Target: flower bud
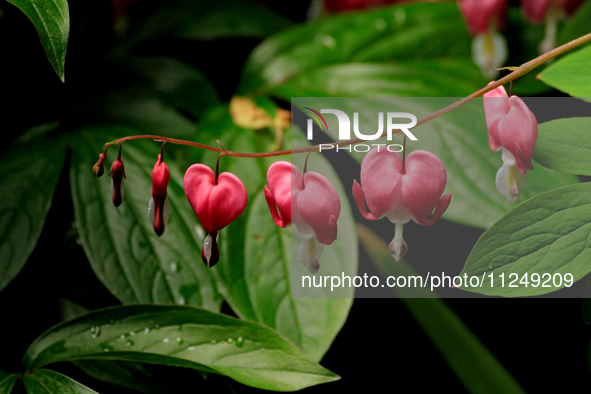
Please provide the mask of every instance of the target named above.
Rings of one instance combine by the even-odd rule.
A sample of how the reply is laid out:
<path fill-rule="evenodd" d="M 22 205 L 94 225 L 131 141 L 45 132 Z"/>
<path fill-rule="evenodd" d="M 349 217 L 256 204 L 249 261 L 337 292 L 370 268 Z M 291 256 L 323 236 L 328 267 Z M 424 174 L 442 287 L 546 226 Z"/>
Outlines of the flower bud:
<path fill-rule="evenodd" d="M 248 197 L 244 184 L 233 174 L 225 172 L 216 177 L 211 168 L 202 164 L 193 164 L 186 172 L 184 178 L 184 188 L 186 196 L 206 233 L 205 245 L 202 249 L 202 259 L 208 267 L 214 266 L 219 260 L 219 251 L 217 247 L 218 232 L 227 226 L 239 216 L 246 208 Z"/>
<path fill-rule="evenodd" d="M 403 225 L 411 219 L 420 224 L 426 226 L 434 224 L 446 210 L 451 200 L 451 193 L 441 197 L 446 185 L 447 177 L 445 167 L 438 157 L 429 152 L 420 150 L 412 152 L 407 156 L 404 165 L 402 159 L 398 153 L 381 150 L 377 147 L 367 153 L 361 164 L 361 186 L 355 180 L 353 186 L 353 195 L 356 203 L 362 215 L 369 220 L 378 220 L 385 216 L 395 225 L 395 236 L 389 247 L 390 252 L 397 261 L 405 254 L 408 248 L 402 236 Z"/>
<path fill-rule="evenodd" d="M 118 207 L 122 203 L 124 195 L 123 179 L 125 178 L 125 174 L 123 161 L 121 155 L 121 144 L 120 146 L 118 158 L 114 161 L 110 170 L 110 174 L 112 178 L 112 200 L 115 207 Z"/>
<path fill-rule="evenodd" d="M 483 103 L 488 131 L 490 148 L 494 151 L 502 150 L 503 165 L 497 174 L 496 185 L 499 192 L 512 202 L 516 201 L 527 179 L 526 172 L 533 169 L 531 160 L 536 145 L 538 130 L 537 120 L 534 115 L 520 98 L 516 96 L 508 97 L 504 87 L 500 86 L 484 95 Z"/>
<path fill-rule="evenodd" d="M 269 186 L 265 188 L 265 196 L 275 223 L 283 228 L 295 223 L 302 241 L 298 251 L 298 257 L 301 263 L 312 273 L 316 273 L 319 268 L 319 262 L 324 246 L 332 244 L 337 236 L 337 222 L 340 212 L 340 200 L 335 188 L 326 177 L 310 170 L 303 175 L 296 166 L 290 163 L 281 161 L 270 166 L 267 176 Z"/>
<path fill-rule="evenodd" d="M 162 153 L 158 155 L 158 159 L 153 169 L 152 176 L 152 198 L 149 204 L 149 215 L 156 233 L 159 237 L 163 234 L 165 227 L 168 222 L 170 213 L 169 209 L 169 205 L 167 197 L 167 188 L 170 178 L 170 173 L 168 168 L 163 159 L 163 155 Z"/>
<path fill-rule="evenodd" d="M 107 151 L 106 149 L 99 155 L 99 159 L 98 161 L 93 167 L 93 172 L 95 176 L 95 177 L 99 178 L 100 177 L 104 174 L 104 163 L 107 157 Z"/>

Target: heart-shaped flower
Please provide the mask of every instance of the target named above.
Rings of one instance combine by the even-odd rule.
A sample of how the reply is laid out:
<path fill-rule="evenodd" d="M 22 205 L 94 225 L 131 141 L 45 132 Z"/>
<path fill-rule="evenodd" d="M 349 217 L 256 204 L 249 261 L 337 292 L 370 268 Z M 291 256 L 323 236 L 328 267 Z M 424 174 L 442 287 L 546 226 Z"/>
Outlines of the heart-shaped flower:
<path fill-rule="evenodd" d="M 319 261 L 324 245 L 331 245 L 337 237 L 337 222 L 340 212 L 340 200 L 335 188 L 326 177 L 316 172 L 308 171 L 303 175 L 296 166 L 288 162 L 280 161 L 270 166 L 267 176 L 269 186 L 265 188 L 265 196 L 275 223 L 279 226 L 284 228 L 294 223 L 298 229 L 302 242 L 299 248 L 298 255 L 300 262 L 312 273 L 316 273 L 319 268 Z"/>
<path fill-rule="evenodd" d="M 445 167 L 439 158 L 430 152 L 420 150 L 409 153 L 404 163 L 399 154 L 378 147 L 371 150 L 364 158 L 361 165 L 361 186 L 355 180 L 353 186 L 353 195 L 356 203 L 362 215 L 369 220 L 377 220 L 385 216 L 395 224 L 395 236 L 389 247 L 390 252 L 397 261 L 406 253 L 408 248 L 402 236 L 403 225 L 411 219 L 420 224 L 426 226 L 434 224 L 446 210 L 451 200 L 451 193 L 441 197 L 445 187 L 447 178 Z"/>
<path fill-rule="evenodd" d="M 494 151 L 502 150 L 503 165 L 497 174 L 496 185 L 499 192 L 512 202 L 516 201 L 527 179 L 526 171 L 534 169 L 531 160 L 536 144 L 538 132 L 537 120 L 534 115 L 520 98 L 516 96 L 508 96 L 503 86 L 498 87 L 484 95 L 483 103 L 488 131 L 490 148 Z"/>
<path fill-rule="evenodd" d="M 225 172 L 216 177 L 212 169 L 202 164 L 193 164 L 186 172 L 184 178 L 184 188 L 186 196 L 207 235 L 202 250 L 202 259 L 209 268 L 219 262 L 219 253 L 217 245 L 218 232 L 237 218 L 246 208 L 248 197 L 244 184 L 233 174 Z"/>

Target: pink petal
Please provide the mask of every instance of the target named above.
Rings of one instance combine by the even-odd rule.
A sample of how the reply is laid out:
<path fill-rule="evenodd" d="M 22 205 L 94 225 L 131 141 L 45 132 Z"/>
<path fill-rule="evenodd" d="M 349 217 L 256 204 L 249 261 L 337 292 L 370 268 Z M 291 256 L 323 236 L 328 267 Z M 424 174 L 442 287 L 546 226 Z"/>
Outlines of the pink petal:
<path fill-rule="evenodd" d="M 500 120 L 498 125 L 500 141 L 505 148 L 512 153 L 515 158 L 517 168 L 523 175 L 527 170 L 534 169 L 531 160 L 536 144 L 538 132 L 538 127 L 536 118 L 526 105 L 520 98 L 514 96 L 509 99 L 510 110 L 507 115 Z"/>
<path fill-rule="evenodd" d="M 301 190 L 302 184 L 301 179 L 302 175 L 298 168 L 289 162 L 281 161 L 272 164 L 269 168 L 267 174 L 267 180 L 269 187 L 265 186 L 265 196 L 273 218 L 276 224 L 283 228 L 292 224 L 292 198 Z M 297 215 L 297 209 L 294 213 Z"/>
<path fill-rule="evenodd" d="M 215 184 L 215 175 L 209 167 L 202 164 L 193 164 L 187 171 L 184 178 L 184 187 L 186 196 L 197 215 L 200 222 L 204 229 L 209 233 L 220 230 L 227 226 L 241 214 L 246 207 L 248 198 L 246 189 L 241 181 L 233 174 L 226 172 L 219 175 L 217 184 Z"/>
<path fill-rule="evenodd" d="M 500 150 L 502 144 L 501 143 L 498 133 L 498 124 L 501 118 L 505 116 L 509 111 L 509 98 L 503 86 L 500 86 L 489 92 L 484 94 L 483 102 L 486 121 L 488 130 L 489 144 L 491 150 L 496 151 Z M 495 81 L 489 83 L 489 85 L 494 82 Z"/>
<path fill-rule="evenodd" d="M 442 206 L 438 217 L 428 221 L 427 218 L 440 203 L 440 198 L 445 188 L 447 177 L 445 167 L 439 158 L 435 155 L 426 151 L 415 151 L 407 156 L 406 163 L 406 173 L 402 178 L 402 201 L 406 210 L 412 214 L 413 218 L 417 223 L 425 225 L 433 224 L 449 205 L 449 200 L 446 206 Z"/>
<path fill-rule="evenodd" d="M 384 216 L 400 204 L 399 191 L 401 179 L 402 159 L 398 153 L 390 152 L 383 147 L 372 149 L 364 158 L 362 162 L 360 178 L 361 178 L 362 192 L 365 198 L 365 202 L 370 211 L 373 218 L 378 219 Z M 362 213 L 367 211 L 354 194 L 355 199 Z M 360 196 L 359 190 L 355 191 L 355 186 L 353 192 Z"/>
<path fill-rule="evenodd" d="M 337 237 L 337 221 L 341 210 L 340 200 L 335 188 L 323 175 L 312 171 L 307 171 L 304 176 L 305 188 L 296 195 L 296 205 L 300 216 L 314 231 L 319 242 L 326 245 L 330 245 Z"/>

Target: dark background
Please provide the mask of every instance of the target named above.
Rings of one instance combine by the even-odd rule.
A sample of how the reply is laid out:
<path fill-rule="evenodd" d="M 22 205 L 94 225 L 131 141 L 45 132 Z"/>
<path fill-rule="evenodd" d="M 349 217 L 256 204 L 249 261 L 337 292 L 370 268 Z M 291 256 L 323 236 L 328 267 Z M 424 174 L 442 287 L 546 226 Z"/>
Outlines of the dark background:
<path fill-rule="evenodd" d="M 5 2 L 0 2 L 0 69 L 2 93 L 2 141 L 0 152 L 9 149 L 11 142 L 30 127 L 60 119 L 65 128 L 81 121 L 71 109 L 81 100 L 115 84 L 121 76 L 104 58 L 118 39 L 111 28 L 111 9 L 108 1 L 90 0 L 70 0 L 71 31 L 66 62 L 66 83 L 61 83 L 51 67 L 30 21 L 15 7 Z M 581 318 L 581 299 L 451 299 L 445 300 L 528 392 L 577 392 L 586 387 L 590 377 L 588 364 L 589 330 Z M 9 372 L 21 372 L 20 361 L 26 348 L 39 334 L 60 321 L 60 298 L 73 299 L 90 309 L 119 304 L 96 278 L 77 239 L 66 164 L 40 241 L 21 273 L 0 294 L 0 369 Z M 356 299 L 347 322 L 320 364 L 343 377 L 341 381 L 303 390 L 308 393 L 344 390 L 417 391 L 440 391 L 467 392 L 399 299 Z M 215 85 L 223 101 L 228 101 L 235 89 L 244 60 L 260 40 L 242 38 L 218 40 L 213 42 L 166 41 L 138 49 L 142 55 L 172 55 L 202 71 Z M 425 245 L 409 252 L 408 260 L 441 259 L 457 262 L 458 273 L 481 231 L 441 220 L 437 224 L 418 233 L 419 226 L 413 223 L 405 227 L 405 238 L 409 245 Z M 147 366 L 174 393 L 211 392 L 252 392 L 256 390 L 218 376 L 210 376 L 205 381 L 194 371 L 154 366 Z M 54 367 L 101 393 L 129 392 L 91 378 L 69 363 Z M 307 4 L 267 0 L 261 2 L 298 23 L 305 19 Z M 342 179 L 345 185 L 353 183 L 351 179 Z M 233 314 L 225 305 L 223 312 Z"/>

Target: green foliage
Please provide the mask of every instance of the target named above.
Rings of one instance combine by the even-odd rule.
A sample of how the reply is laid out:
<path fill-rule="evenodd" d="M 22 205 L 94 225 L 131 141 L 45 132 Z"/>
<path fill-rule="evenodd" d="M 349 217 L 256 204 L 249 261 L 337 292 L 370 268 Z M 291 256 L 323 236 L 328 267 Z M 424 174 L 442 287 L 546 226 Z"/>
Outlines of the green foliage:
<path fill-rule="evenodd" d="M 18 7 L 33 23 L 39 35 L 43 47 L 51 64 L 63 83 L 65 79 L 64 73 L 66 49 L 70 27 L 68 2 L 65 0 L 7 0 L 11 3 Z"/>
<path fill-rule="evenodd" d="M 570 272 L 575 282 L 591 272 L 588 262 L 591 255 L 591 251 L 587 246 L 587 240 L 591 231 L 591 209 L 589 197 L 591 190 L 591 184 L 584 183 L 564 187 L 541 194 L 517 206 L 504 216 L 481 236 L 467 260 L 464 268 L 460 275 L 479 276 L 493 274 L 495 281 L 485 280 L 481 287 L 461 287 L 465 290 L 488 295 L 498 295 L 510 297 L 539 295 L 549 293 L 565 287 L 566 283 L 564 279 L 554 285 L 551 280 L 545 284 L 509 286 L 510 274 L 516 274 L 519 282 L 526 273 L 529 279 L 535 273 L 541 276 L 548 273 L 553 279 L 554 274 L 564 275 Z M 501 273 L 506 277 L 504 283 L 500 277 Z"/>
<path fill-rule="evenodd" d="M 587 46 L 564 57 L 544 70 L 540 75 L 540 79 L 549 85 L 564 92 L 576 97 L 591 97 L 591 68 L 588 66 L 591 61 L 591 46 Z"/>
<path fill-rule="evenodd" d="M 433 4 L 419 3 L 377 9 L 361 13 L 349 13 L 320 20 L 283 31 L 267 39 L 253 51 L 244 68 L 238 93 L 256 95 L 263 94 L 293 79 L 307 80 L 317 75 L 319 69 L 325 69 L 348 63 L 394 61 L 403 57 L 406 62 L 419 59 L 460 58 L 468 59 L 470 55 L 470 42 L 467 30 L 457 27 L 464 25 L 456 4 L 442 3 Z M 452 41 L 456 45 L 446 45 Z"/>
<path fill-rule="evenodd" d="M 591 129 L 591 118 L 587 117 L 568 118 L 558 119 L 540 124 L 538 130 L 538 138 L 535 151 L 533 156 L 536 161 L 545 167 L 566 173 L 582 175 L 591 175 L 591 142 L 588 137 Z"/>
<path fill-rule="evenodd" d="M 46 216 L 51 206 L 53 197 L 65 158 L 66 148 L 63 141 L 51 140 L 13 145 L 0 162 L 0 182 L 3 188 L 0 204 L 0 291 L 19 273 L 35 246 L 42 231 Z"/>
<path fill-rule="evenodd" d="M 0 394 L 10 394 L 17 381 L 19 375 L 15 374 L 7 374 L 0 370 Z"/>
<path fill-rule="evenodd" d="M 335 380 L 339 377 L 310 360 L 302 351 L 270 329 L 260 324 L 235 319 L 192 307 L 144 305 L 111 308 L 95 312 L 51 328 L 41 336 L 29 347 L 23 360 L 26 369 L 36 369 L 48 364 L 63 361 L 85 359 L 102 359 L 134 361 L 184 367 L 226 375 L 242 383 L 269 390 L 284 391 L 296 390 L 313 385 Z"/>
<path fill-rule="evenodd" d="M 96 392 L 71 379 L 68 377 L 54 371 L 45 369 L 40 369 L 24 376 L 23 381 L 28 394 L 60 394 L 64 393 L 73 394 L 97 394 Z"/>
<path fill-rule="evenodd" d="M 132 25 L 125 42 L 137 43 L 151 39 L 160 39 L 164 37 L 171 37 L 189 40 L 214 40 L 235 37 L 242 37 L 263 38 L 293 24 L 287 19 L 254 2 L 239 0 L 229 0 L 213 2 L 204 0 L 172 0 L 165 3 L 145 1 L 138 5 L 144 12 L 140 18 Z"/>

